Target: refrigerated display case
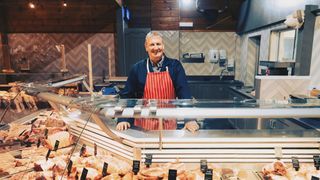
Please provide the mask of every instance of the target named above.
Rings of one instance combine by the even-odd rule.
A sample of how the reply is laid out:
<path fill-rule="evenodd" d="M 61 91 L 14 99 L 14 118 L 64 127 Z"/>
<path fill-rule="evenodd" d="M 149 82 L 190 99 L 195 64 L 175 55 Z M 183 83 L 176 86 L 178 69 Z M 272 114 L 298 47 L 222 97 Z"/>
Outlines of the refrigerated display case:
<path fill-rule="evenodd" d="M 66 135 L 68 140 L 73 139 L 68 143 L 63 144 L 70 148 L 60 153 L 54 151 L 54 158 L 44 158 L 49 148 L 54 149 L 56 139 L 52 138 L 50 146 L 45 143 L 38 148 L 34 147 L 37 143 L 31 144 L 34 153 L 28 153 L 29 160 L 24 170 L 42 172 L 41 176 L 58 177 L 62 176 L 71 178 L 80 177 L 86 172 L 88 178 L 101 178 L 105 175 L 110 178 L 147 179 L 170 179 L 171 175 L 183 179 L 202 179 L 206 176 L 227 179 L 254 179 L 268 177 L 275 179 L 279 176 L 290 179 L 295 172 L 302 174 L 307 180 L 307 173 L 314 172 L 314 176 L 318 176 L 315 166 L 319 163 L 318 157 L 320 153 L 319 147 L 320 133 L 316 127 L 308 124 L 308 120 L 317 121 L 320 117 L 320 101 L 316 99 L 310 99 L 307 103 L 297 104 L 286 101 L 262 101 L 256 100 L 226 101 L 198 100 L 158 100 L 124 99 L 98 95 L 87 97 L 66 97 L 41 90 L 34 93 L 39 88 L 29 87 L 38 98 L 48 100 L 54 107 L 60 119 L 68 126 Z M 125 131 L 116 131 L 117 118 L 157 118 L 160 122 L 167 118 L 173 118 L 177 119 L 178 130 L 163 130 L 160 126 L 158 131 L 147 131 L 137 127 L 133 127 Z M 201 127 L 199 131 L 193 133 L 183 129 L 184 122 L 191 119 L 197 121 Z M 289 163 L 298 159 L 302 172 L 292 170 L 293 166 Z M 283 168 L 287 173 L 279 172 L 274 169 L 275 166 L 284 167 L 284 162 L 287 167 Z M 9 156 L 9 162 L 19 162 L 15 156 Z M 109 166 L 107 173 L 102 173 L 106 162 Z M 11 153 L 15 152 L 6 147 L 2 153 Z M 49 167 L 41 171 L 37 170 L 37 166 Z M 201 172 L 200 164 L 207 168 Z M 26 118 L 24 125 L 33 119 Z M 12 172 L 5 177 L 14 177 Z M 152 162 L 150 169 L 146 166 Z M 69 168 L 71 160 L 73 165 Z M 207 169 L 212 169 L 207 173 Z"/>

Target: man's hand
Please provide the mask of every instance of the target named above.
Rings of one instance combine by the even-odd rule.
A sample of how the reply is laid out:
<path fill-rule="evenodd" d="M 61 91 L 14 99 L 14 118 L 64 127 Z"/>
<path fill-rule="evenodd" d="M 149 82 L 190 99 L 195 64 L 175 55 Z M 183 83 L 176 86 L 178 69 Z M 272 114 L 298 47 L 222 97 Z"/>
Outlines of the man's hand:
<path fill-rule="evenodd" d="M 131 126 L 129 122 L 121 122 L 117 124 L 116 129 L 116 130 L 120 131 L 127 130 L 129 127 L 130 129 L 130 125 Z"/>
<path fill-rule="evenodd" d="M 183 129 L 186 129 L 193 133 L 199 129 L 199 126 L 197 122 L 195 121 L 190 121 L 186 123 Z"/>

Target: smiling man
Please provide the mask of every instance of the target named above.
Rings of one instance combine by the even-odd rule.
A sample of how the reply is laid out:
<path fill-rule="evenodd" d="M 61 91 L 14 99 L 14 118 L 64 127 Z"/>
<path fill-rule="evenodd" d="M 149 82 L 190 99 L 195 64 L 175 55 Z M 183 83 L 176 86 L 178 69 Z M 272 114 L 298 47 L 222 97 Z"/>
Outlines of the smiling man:
<path fill-rule="evenodd" d="M 151 31 L 146 35 L 145 44 L 145 49 L 148 54 L 148 58 L 142 60 L 136 63 L 132 68 L 128 77 L 124 90 L 120 92 L 121 98 L 132 98 L 155 99 L 190 99 L 191 97 L 190 91 L 187 82 L 185 72 L 181 63 L 177 60 L 166 57 L 164 53 L 164 46 L 162 38 L 159 33 Z M 159 126 L 159 121 L 156 119 L 118 119 L 117 130 L 125 130 L 133 125 L 140 127 L 146 130 L 158 130 Z M 175 119 L 165 119 L 163 122 L 163 128 L 167 130 L 176 130 L 177 124 Z M 185 128 L 193 132 L 199 129 L 198 124 L 194 121 L 187 121 L 185 124 Z"/>

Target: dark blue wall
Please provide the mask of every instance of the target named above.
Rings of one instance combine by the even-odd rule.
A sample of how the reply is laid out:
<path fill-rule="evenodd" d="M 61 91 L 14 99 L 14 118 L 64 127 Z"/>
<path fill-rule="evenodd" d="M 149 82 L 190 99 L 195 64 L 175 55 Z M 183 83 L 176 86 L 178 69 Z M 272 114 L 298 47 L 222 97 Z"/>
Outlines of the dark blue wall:
<path fill-rule="evenodd" d="M 245 0 L 242 5 L 239 17 L 239 20 L 237 30 L 238 34 L 241 34 L 262 28 L 269 25 L 285 20 L 286 16 L 290 14 L 294 11 L 298 9 L 305 9 L 305 5 L 320 5 L 320 0 Z"/>

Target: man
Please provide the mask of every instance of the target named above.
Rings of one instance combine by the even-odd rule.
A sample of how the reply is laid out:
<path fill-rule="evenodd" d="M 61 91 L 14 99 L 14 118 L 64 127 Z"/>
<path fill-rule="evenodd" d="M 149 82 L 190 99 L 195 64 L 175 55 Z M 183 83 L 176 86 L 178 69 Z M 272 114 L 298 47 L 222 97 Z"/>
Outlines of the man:
<path fill-rule="evenodd" d="M 185 72 L 182 65 L 178 60 L 169 58 L 164 55 L 164 46 L 162 38 L 159 33 L 150 31 L 146 36 L 145 47 L 149 57 L 136 63 L 131 70 L 124 89 L 119 95 L 123 98 L 133 98 L 156 99 L 191 99 L 190 91 L 187 82 Z M 157 130 L 159 126 L 159 121 L 156 119 L 135 119 L 133 124 L 147 130 Z M 131 125 L 128 119 L 119 119 L 117 126 L 117 130 L 125 130 L 131 127 Z M 163 120 L 163 128 L 168 130 L 176 129 L 176 120 Z M 185 123 L 185 128 L 192 132 L 197 131 L 199 127 L 196 121 L 192 120 Z"/>

